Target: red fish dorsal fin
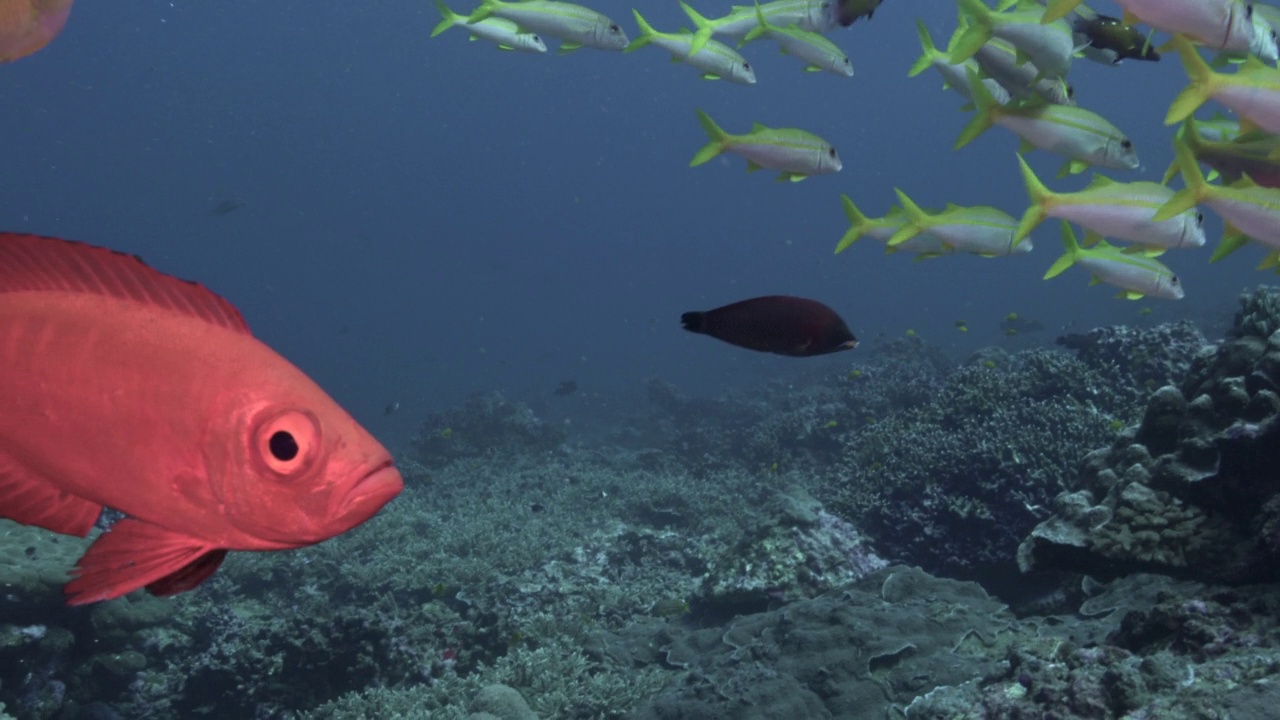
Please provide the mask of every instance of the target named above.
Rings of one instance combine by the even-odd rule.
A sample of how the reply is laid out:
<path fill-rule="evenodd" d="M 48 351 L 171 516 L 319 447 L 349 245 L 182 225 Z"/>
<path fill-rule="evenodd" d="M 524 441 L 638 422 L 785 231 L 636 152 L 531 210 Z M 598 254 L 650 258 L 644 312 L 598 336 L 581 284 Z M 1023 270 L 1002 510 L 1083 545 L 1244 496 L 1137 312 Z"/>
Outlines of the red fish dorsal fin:
<path fill-rule="evenodd" d="M 82 243 L 41 236 L 0 232 L 0 295 L 13 292 L 60 292 L 96 294 L 153 305 L 203 320 L 228 329 L 250 334 L 248 326 L 236 308 L 203 285 L 164 274 L 148 266 L 138 257 Z"/>

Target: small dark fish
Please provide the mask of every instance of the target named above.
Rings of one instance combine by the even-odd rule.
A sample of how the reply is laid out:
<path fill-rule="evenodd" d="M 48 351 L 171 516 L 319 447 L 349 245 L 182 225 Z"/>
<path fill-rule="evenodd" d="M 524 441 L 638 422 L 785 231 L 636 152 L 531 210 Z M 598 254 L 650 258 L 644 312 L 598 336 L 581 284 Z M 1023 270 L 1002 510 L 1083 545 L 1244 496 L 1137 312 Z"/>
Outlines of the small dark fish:
<path fill-rule="evenodd" d="M 239 199 L 229 198 L 221 201 L 210 210 L 210 214 L 218 216 L 222 216 L 230 213 L 245 205 L 244 201 Z"/>
<path fill-rule="evenodd" d="M 566 397 L 576 392 L 577 388 L 576 381 L 570 380 L 559 382 L 552 394 L 558 397 Z"/>
<path fill-rule="evenodd" d="M 742 301 L 704 312 L 695 311 L 682 314 L 681 321 L 685 330 L 709 336 L 743 348 L 795 357 L 815 356 L 851 349 L 857 346 L 857 340 L 844 321 L 834 310 L 817 301 L 792 296 L 765 296 Z"/>
<path fill-rule="evenodd" d="M 1017 313 L 1010 313 L 1001 321 L 1000 326 L 1001 330 L 1008 336 L 1013 336 L 1038 332 L 1044 330 L 1043 324 L 1033 319 L 1020 317 Z"/>
<path fill-rule="evenodd" d="M 388 416 L 393 414 L 399 410 L 400 404 L 399 402 L 390 402 L 384 409 L 384 416 Z"/>
<path fill-rule="evenodd" d="M 1126 59 L 1155 62 L 1160 60 L 1160 55 L 1152 44 L 1149 37 L 1134 27 L 1125 23 L 1121 19 L 1104 15 L 1098 15 L 1092 19 L 1078 18 L 1074 24 L 1073 30 L 1086 38 L 1093 49 L 1100 51 L 1110 58 L 1112 64 L 1117 64 Z"/>
<path fill-rule="evenodd" d="M 873 17 L 874 12 L 879 6 L 883 0 L 838 0 L 835 12 L 837 22 L 844 27 L 849 27 L 860 18 L 865 17 L 869 20 Z"/>

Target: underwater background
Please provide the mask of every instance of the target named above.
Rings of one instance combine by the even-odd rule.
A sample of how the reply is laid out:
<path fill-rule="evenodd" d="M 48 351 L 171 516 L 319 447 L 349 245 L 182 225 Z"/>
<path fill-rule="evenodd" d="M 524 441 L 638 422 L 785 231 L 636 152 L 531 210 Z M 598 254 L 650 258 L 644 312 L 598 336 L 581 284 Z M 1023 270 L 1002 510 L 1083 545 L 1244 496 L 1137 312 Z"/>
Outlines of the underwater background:
<path fill-rule="evenodd" d="M 236 555 L 200 590 L 170 599 L 134 596 L 82 609 L 62 606 L 60 587 L 83 542 L 0 523 L 0 712 L 19 718 L 607 718 L 1268 718 L 1280 696 L 1279 608 L 1280 492 L 1280 300 L 1253 247 L 1210 265 L 1208 248 L 1170 254 L 1187 298 L 1124 302 L 1076 272 L 1040 279 L 1061 249 L 1054 222 L 1039 227 L 1031 254 L 990 259 L 958 254 L 918 263 L 868 240 L 832 255 L 846 224 L 839 193 L 878 217 L 901 188 L 924 206 L 990 204 L 1018 216 L 1027 204 L 1010 134 L 996 130 L 953 152 L 968 115 L 932 72 L 909 80 L 919 16 L 940 42 L 955 26 L 954 4 L 888 0 L 872 18 L 829 34 L 853 59 L 853 79 L 806 72 L 765 44 L 746 48 L 760 81 L 754 88 L 706 81 L 656 51 L 505 54 L 453 30 L 427 41 L 440 16 L 429 2 L 82 0 L 50 48 L 0 70 L 0 221 L 4 229 L 77 239 L 142 256 L 153 267 L 204 283 L 239 307 L 256 335 L 308 373 L 397 455 L 407 491 L 364 527 L 308 550 Z M 839 311 L 862 342 L 853 352 L 800 360 L 747 352 L 681 331 L 679 314 L 766 293 L 814 297 Z M 1118 124 L 1136 143 L 1143 168 L 1117 177 L 1158 181 L 1173 157 L 1164 112 L 1187 78 L 1172 56 L 1157 64 L 1073 65 L 1076 100 Z M 733 159 L 686 167 L 705 139 L 695 107 L 736 133 L 755 123 L 813 130 L 839 148 L 842 173 L 781 184 Z M 1084 187 L 1089 175 L 1049 182 L 1060 160 L 1038 151 L 1026 159 L 1055 190 Z M 688 24 L 677 3 L 641 8 L 663 30 Z M 630 3 L 598 0 L 589 4 L 635 32 Z M 1013 312 L 1043 330 L 1007 336 L 1000 323 Z M 705 16 L 726 12 L 729 2 L 700 1 Z"/>

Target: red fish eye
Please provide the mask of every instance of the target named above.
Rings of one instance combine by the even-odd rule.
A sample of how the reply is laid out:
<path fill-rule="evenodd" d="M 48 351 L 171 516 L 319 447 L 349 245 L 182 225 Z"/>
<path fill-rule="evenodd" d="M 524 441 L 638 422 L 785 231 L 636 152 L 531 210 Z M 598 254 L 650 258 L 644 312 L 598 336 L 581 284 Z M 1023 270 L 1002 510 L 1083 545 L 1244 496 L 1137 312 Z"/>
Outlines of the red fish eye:
<path fill-rule="evenodd" d="M 286 477 L 296 476 L 306 471 L 317 454 L 320 437 L 319 425 L 311 413 L 289 410 L 273 416 L 259 425 L 256 434 L 256 446 L 258 458 L 272 473 Z"/>

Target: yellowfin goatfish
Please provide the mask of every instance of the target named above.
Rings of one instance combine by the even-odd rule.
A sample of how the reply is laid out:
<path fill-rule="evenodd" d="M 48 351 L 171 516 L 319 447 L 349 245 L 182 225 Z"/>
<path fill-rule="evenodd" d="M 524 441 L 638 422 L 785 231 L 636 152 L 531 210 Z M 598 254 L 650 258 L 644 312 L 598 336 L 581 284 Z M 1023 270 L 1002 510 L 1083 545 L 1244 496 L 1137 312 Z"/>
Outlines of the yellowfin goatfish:
<path fill-rule="evenodd" d="M 1192 115 L 1203 103 L 1212 98 L 1238 114 L 1244 119 L 1241 124 L 1242 130 L 1247 130 L 1249 124 L 1271 133 L 1280 133 L 1280 72 L 1251 57 L 1244 62 L 1235 73 L 1230 75 L 1214 72 L 1186 38 L 1176 37 L 1169 43 L 1177 50 L 1191 82 L 1175 99 L 1165 119 L 1165 124 L 1174 124 Z"/>
<path fill-rule="evenodd" d="M 482 4 L 468 17 L 468 24 L 476 24 L 487 18 L 494 16 L 514 21 L 522 31 L 539 33 L 562 40 L 559 52 L 567 52 L 585 47 L 621 51 L 630 43 L 621 27 L 606 16 L 593 10 L 575 4 L 550 0 L 524 0 L 520 2 L 507 2 L 503 0 L 482 0 Z"/>
<path fill-rule="evenodd" d="M 921 232 L 927 232 L 949 246 L 958 250 L 987 257 L 993 257 L 1028 252 L 1032 249 L 1032 243 L 1029 239 L 1018 242 L 1013 238 L 1018 222 L 1011 216 L 993 207 L 964 207 L 950 205 L 943 211 L 930 215 L 920 208 L 901 190 L 894 189 L 909 221 L 887 242 L 889 247 L 897 247 Z"/>
<path fill-rule="evenodd" d="M 839 172 L 842 168 L 842 163 L 834 147 L 817 135 L 794 128 L 769 128 L 757 122 L 748 134 L 731 135 L 720 128 L 705 112 L 697 110 L 698 118 L 711 141 L 694 155 L 689 166 L 698 166 L 727 151 L 742 156 L 748 161 L 748 172 L 764 168 L 780 171 L 779 180 L 797 182 L 809 176 Z"/>
<path fill-rule="evenodd" d="M 1222 217 L 1226 224 L 1223 241 L 1211 259 L 1216 260 L 1224 257 L 1245 244 L 1245 237 L 1252 239 L 1274 250 L 1280 248 L 1280 189 L 1262 187 L 1246 179 L 1233 186 L 1209 185 L 1190 150 L 1182 140 L 1175 140 L 1175 152 L 1186 188 L 1176 193 L 1154 216 L 1157 221 L 1172 217 L 1197 204 L 1204 204 Z"/>
<path fill-rule="evenodd" d="M 784 27 L 772 24 L 764 14 L 761 6 L 757 2 L 755 6 L 758 26 L 745 35 L 739 46 L 763 36 L 767 36 L 776 41 L 784 53 L 793 56 L 805 63 L 808 71 L 824 71 L 848 77 L 855 75 L 850 59 L 836 44 L 820 34 L 794 26 Z"/>
<path fill-rule="evenodd" d="M 1017 10 L 1008 12 L 995 12 L 983 4 L 982 0 L 959 0 L 959 9 L 962 16 L 969 24 L 956 42 L 951 59 L 952 63 L 961 63 L 972 56 L 993 37 L 1003 39 L 1016 47 L 1021 58 L 1031 62 L 1046 78 L 1061 78 L 1067 75 L 1075 49 L 1072 28 L 1063 20 L 1042 25 L 1040 9 Z"/>
<path fill-rule="evenodd" d="M 684 62 L 702 71 L 705 79 L 726 79 L 736 83 L 750 85 L 756 83 L 756 77 L 750 63 L 740 54 L 731 48 L 715 40 L 708 40 L 702 49 L 693 54 L 690 49 L 694 36 L 691 32 L 669 33 L 656 31 L 641 15 L 639 11 L 632 9 L 642 34 L 637 39 L 628 45 L 624 52 L 631 52 L 650 43 L 669 52 L 675 60 Z"/>
<path fill-rule="evenodd" d="M 995 123 L 1022 137 L 1024 147 L 1037 147 L 1069 158 L 1060 174 L 1081 172 L 1091 165 L 1114 169 L 1135 170 L 1140 164 L 1132 142 L 1117 128 L 1101 116 L 1082 108 L 1031 102 L 1020 106 L 999 106 L 974 74 L 970 74 L 970 88 L 977 107 L 975 116 L 965 128 L 956 144 L 956 148 L 963 147 Z"/>
<path fill-rule="evenodd" d="M 1244 53 L 1252 52 L 1264 60 L 1275 62 L 1277 54 L 1274 33 L 1262 30 L 1266 23 L 1255 27 L 1250 6 L 1241 0 L 1116 0 L 1124 11 L 1124 22 L 1132 24 L 1139 22 L 1171 34 L 1183 34 L 1213 49 Z M 1079 5 L 1082 0 L 1052 0 L 1044 12 L 1042 22 L 1054 22 L 1065 16 Z"/>
<path fill-rule="evenodd" d="M 962 64 L 954 64 L 950 62 L 949 54 L 938 49 L 923 22 L 917 18 L 916 25 L 922 49 L 922 53 L 908 72 L 908 77 L 915 77 L 932 66 L 944 79 L 944 88 L 954 89 L 967 99 L 971 100 L 966 74 L 966 67 L 976 68 L 976 61 L 971 59 Z M 998 104 L 1004 105 L 1011 98 L 1009 93 L 997 80 L 983 77 L 982 81 Z"/>
<path fill-rule="evenodd" d="M 908 223 L 909 219 L 905 211 L 895 206 L 883 218 L 868 218 L 845 193 L 841 197 L 845 213 L 851 227 L 844 233 L 835 250 L 835 254 L 841 252 L 865 235 L 886 243 L 890 240 L 895 233 Z M 953 248 L 926 232 L 922 232 L 893 247 L 886 246 L 886 253 L 905 252 L 916 254 L 918 259 L 930 258 L 953 252 Z"/>
<path fill-rule="evenodd" d="M 1174 191 L 1159 183 L 1149 182 L 1118 183 L 1098 175 L 1085 190 L 1067 193 L 1054 193 L 1042 183 L 1022 157 L 1017 156 L 1031 204 L 1023 216 L 1016 235 L 1018 239 L 1025 237 L 1046 218 L 1052 217 L 1073 222 L 1100 234 L 1150 248 L 1181 248 L 1200 247 L 1204 245 L 1203 216 L 1193 207 L 1159 223 L 1153 219 L 1156 211 L 1173 197 Z"/>
<path fill-rule="evenodd" d="M 1032 63 L 1019 60 L 1016 48 L 1002 40 L 992 39 L 974 54 L 973 59 L 985 74 L 996 81 L 1015 99 L 1040 98 L 1049 103 L 1075 106 L 1073 89 L 1062 79 L 1040 77 L 1041 73 Z M 950 46 L 954 48 L 955 36 Z"/>
<path fill-rule="evenodd" d="M 834 0 L 776 0 L 763 4 L 762 11 L 772 24 L 782 27 L 796 26 L 803 30 L 822 33 L 835 27 L 837 20 Z M 719 18 L 709 19 L 699 13 L 685 1 L 681 0 L 681 7 L 696 28 L 693 52 L 701 48 L 703 43 L 714 34 L 741 38 L 757 26 L 758 20 L 754 6 L 733 6 L 729 13 Z"/>
<path fill-rule="evenodd" d="M 434 1 L 443 18 L 429 36 L 433 38 L 452 27 L 459 26 L 465 28 L 471 35 L 472 41 L 478 38 L 494 43 L 501 49 L 535 53 L 545 53 L 547 49 L 540 37 L 533 33 L 521 32 L 515 22 L 503 18 L 491 17 L 472 24 L 468 23 L 467 18 L 454 12 L 441 0 Z"/>
<path fill-rule="evenodd" d="M 1093 275 L 1092 285 L 1102 282 L 1121 288 L 1118 297 L 1135 300 L 1145 297 L 1153 297 L 1167 299 L 1181 299 L 1184 295 L 1184 290 L 1177 276 L 1166 266 L 1154 259 L 1140 254 L 1128 253 L 1108 244 L 1098 236 L 1087 236 L 1098 241 L 1092 248 L 1082 248 L 1068 222 L 1062 221 L 1062 236 L 1065 252 L 1045 273 L 1044 279 L 1051 279 L 1077 263 Z"/>

